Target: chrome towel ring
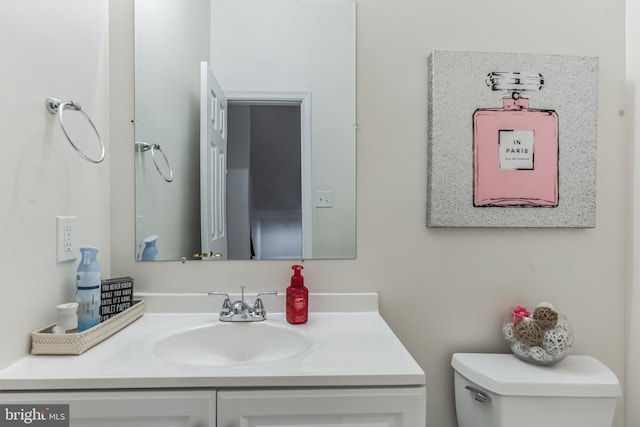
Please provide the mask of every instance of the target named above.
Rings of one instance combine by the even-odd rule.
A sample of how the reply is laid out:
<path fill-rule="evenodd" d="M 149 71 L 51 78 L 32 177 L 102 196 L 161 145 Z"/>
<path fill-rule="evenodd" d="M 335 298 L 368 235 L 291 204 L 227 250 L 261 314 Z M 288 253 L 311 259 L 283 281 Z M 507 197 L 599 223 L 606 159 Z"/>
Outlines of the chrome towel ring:
<path fill-rule="evenodd" d="M 173 182 L 173 172 L 170 164 L 168 159 L 166 155 L 162 150 L 159 144 L 154 144 L 141 141 L 135 141 L 135 150 L 141 152 L 150 151 L 156 169 L 161 177 L 167 182 Z M 158 164 L 156 157 L 156 151 L 160 152 L 164 158 L 164 162 L 168 171 L 168 176 L 163 172 Z"/>
<path fill-rule="evenodd" d="M 99 163 L 103 161 L 105 156 L 105 147 L 99 133 L 91 119 L 81 108 L 80 104 L 77 102 L 72 100 L 68 101 L 63 101 L 53 97 L 46 97 L 46 107 L 50 114 L 57 114 L 58 120 L 67 139 L 71 145 L 81 157 L 90 162 L 95 163 Z M 93 129 L 98 139 L 100 145 L 101 153 L 99 159 L 94 159 L 90 157 L 77 147 L 72 140 L 64 125 L 63 116 L 64 110 L 68 109 L 80 112 L 87 120 Z"/>

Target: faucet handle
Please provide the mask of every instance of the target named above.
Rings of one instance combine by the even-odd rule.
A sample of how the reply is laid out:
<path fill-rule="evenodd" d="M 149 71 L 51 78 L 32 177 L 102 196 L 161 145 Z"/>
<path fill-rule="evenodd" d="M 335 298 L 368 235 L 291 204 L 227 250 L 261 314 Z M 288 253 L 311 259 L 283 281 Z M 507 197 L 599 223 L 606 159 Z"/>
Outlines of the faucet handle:
<path fill-rule="evenodd" d="M 254 312 L 257 314 L 262 314 L 264 311 L 264 306 L 261 299 L 262 296 L 277 296 L 277 291 L 269 291 L 265 292 L 261 292 L 256 295 L 256 298 L 254 304 Z"/>
<path fill-rule="evenodd" d="M 208 296 L 224 296 L 225 300 L 223 302 L 221 313 L 222 314 L 229 314 L 231 310 L 231 304 L 229 295 L 227 293 L 215 291 L 210 291 L 209 293 L 208 291 Z"/>
<path fill-rule="evenodd" d="M 257 299 L 261 297 L 262 296 L 277 296 L 277 291 L 267 291 L 263 292 L 259 292 L 256 296 Z"/>

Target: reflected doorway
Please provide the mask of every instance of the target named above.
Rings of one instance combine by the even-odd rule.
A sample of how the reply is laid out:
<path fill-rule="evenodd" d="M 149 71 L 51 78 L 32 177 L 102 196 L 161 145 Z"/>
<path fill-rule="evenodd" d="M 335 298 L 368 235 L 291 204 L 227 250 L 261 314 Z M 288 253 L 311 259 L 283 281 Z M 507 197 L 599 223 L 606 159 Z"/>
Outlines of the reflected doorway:
<path fill-rule="evenodd" d="M 227 166 L 227 212 L 235 212 L 227 217 L 228 249 L 229 259 L 304 259 L 305 215 L 310 215 L 309 209 L 304 206 L 303 146 L 302 141 L 303 118 L 301 102 L 294 100 L 281 101 L 271 100 L 240 100 L 230 97 L 228 105 Z"/>

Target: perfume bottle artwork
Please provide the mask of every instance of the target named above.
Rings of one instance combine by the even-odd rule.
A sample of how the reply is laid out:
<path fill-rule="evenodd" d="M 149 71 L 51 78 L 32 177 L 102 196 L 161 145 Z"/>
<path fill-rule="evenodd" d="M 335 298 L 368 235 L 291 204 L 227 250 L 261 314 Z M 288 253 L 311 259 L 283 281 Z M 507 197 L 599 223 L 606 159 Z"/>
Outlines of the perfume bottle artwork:
<path fill-rule="evenodd" d="M 502 108 L 478 108 L 473 115 L 473 206 L 478 207 L 557 207 L 559 202 L 558 183 L 558 158 L 559 150 L 558 127 L 558 117 L 555 111 L 529 108 L 528 95 L 543 89 L 544 79 L 541 74 L 513 72 L 492 72 L 487 77 L 486 84 L 494 91 L 506 92 L 502 99 Z"/>

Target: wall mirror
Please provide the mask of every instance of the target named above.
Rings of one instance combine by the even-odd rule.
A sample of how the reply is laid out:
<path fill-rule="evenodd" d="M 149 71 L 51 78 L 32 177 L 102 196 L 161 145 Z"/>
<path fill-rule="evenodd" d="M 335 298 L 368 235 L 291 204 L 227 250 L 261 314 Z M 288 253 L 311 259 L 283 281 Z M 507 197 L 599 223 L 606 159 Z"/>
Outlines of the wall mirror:
<path fill-rule="evenodd" d="M 355 40 L 356 4 L 354 0 L 135 0 L 135 141 L 132 148 L 135 158 L 136 258 L 141 261 L 184 260 L 315 259 L 355 258 L 356 251 L 356 135 Z"/>

